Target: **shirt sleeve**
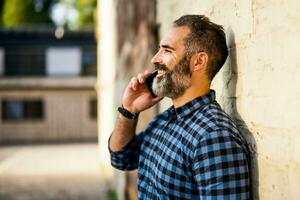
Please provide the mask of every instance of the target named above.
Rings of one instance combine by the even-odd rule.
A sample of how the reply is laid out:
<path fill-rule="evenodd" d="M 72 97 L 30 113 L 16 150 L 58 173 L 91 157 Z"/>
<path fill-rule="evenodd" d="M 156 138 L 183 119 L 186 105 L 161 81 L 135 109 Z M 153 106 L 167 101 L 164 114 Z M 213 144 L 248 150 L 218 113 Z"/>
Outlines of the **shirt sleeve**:
<path fill-rule="evenodd" d="M 198 187 L 200 198 L 205 200 L 212 199 L 231 199 L 229 200 L 249 199 L 250 194 L 249 187 L 249 167 L 247 157 L 247 153 L 244 149 L 242 144 L 232 134 L 227 131 L 222 131 L 222 130 L 205 134 L 196 147 L 194 154 L 192 166 L 193 174 Z"/>
<path fill-rule="evenodd" d="M 119 151 L 115 152 L 113 152 L 110 148 L 109 150 L 111 158 L 111 165 L 116 168 L 121 170 L 125 170 L 125 171 L 137 169 L 138 165 L 138 160 L 140 152 L 140 148 L 141 144 L 144 134 L 144 132 L 141 132 L 141 133 L 137 135 L 124 147 Z"/>

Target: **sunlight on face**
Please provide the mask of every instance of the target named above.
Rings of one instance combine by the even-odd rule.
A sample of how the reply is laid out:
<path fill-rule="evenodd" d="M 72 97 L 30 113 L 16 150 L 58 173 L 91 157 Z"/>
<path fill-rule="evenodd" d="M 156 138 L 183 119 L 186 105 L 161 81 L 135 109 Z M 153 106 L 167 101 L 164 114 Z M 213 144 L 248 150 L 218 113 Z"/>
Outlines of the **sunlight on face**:
<path fill-rule="evenodd" d="M 152 63 L 154 63 L 155 67 L 158 71 L 158 76 L 154 80 L 152 88 L 154 92 L 157 96 L 168 97 L 173 99 L 181 96 L 190 85 L 191 83 L 191 73 L 189 67 L 189 62 L 191 57 L 185 53 L 184 40 L 190 31 L 190 30 L 185 27 L 177 27 L 171 29 L 162 40 L 160 44 L 160 49 L 157 53 L 152 59 Z"/>
<path fill-rule="evenodd" d="M 174 66 L 173 70 L 169 70 L 165 65 L 159 65 L 156 67 L 162 71 L 163 71 L 160 75 L 155 78 L 153 84 L 152 88 L 154 92 L 157 96 L 160 96 L 172 98 L 176 98 L 182 95 L 189 86 L 190 86 L 191 82 L 191 73 L 189 69 L 189 63 L 190 57 L 186 55 Z"/>

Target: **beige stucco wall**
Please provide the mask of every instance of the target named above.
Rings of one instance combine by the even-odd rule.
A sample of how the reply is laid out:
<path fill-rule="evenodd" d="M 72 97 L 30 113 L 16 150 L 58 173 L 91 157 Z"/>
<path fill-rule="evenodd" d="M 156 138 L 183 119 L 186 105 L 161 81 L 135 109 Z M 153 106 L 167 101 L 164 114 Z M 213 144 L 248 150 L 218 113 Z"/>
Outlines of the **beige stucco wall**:
<path fill-rule="evenodd" d="M 0 143 L 15 142 L 34 142 L 41 141 L 45 142 L 74 141 L 96 141 L 97 135 L 97 119 L 93 119 L 90 115 L 90 101 L 97 98 L 94 86 L 95 78 L 89 80 L 85 80 L 81 78 L 65 79 L 38 79 L 18 79 L 0 80 L 0 102 L 4 99 L 8 100 L 11 99 L 15 100 L 22 99 L 27 100 L 38 99 L 43 101 L 44 105 L 44 118 L 41 120 L 18 121 L 10 122 L 0 120 Z M 77 83 L 81 81 L 81 85 Z"/>
<path fill-rule="evenodd" d="M 292 200 L 300 199 L 300 120 L 299 116 L 300 110 L 299 104 L 300 100 L 300 63 L 299 59 L 300 29 L 299 23 L 300 19 L 300 1 L 294 0 L 250 0 L 236 1 L 230 0 L 226 1 L 208 0 L 157 0 L 157 22 L 161 24 L 160 36 L 165 33 L 171 22 L 183 14 L 203 14 L 208 16 L 211 20 L 224 26 L 230 51 L 230 55 L 223 69 L 217 76 L 212 86 L 217 92 L 217 98 L 225 110 L 236 120 L 255 151 L 253 164 L 255 197 L 265 200 Z M 160 105 L 162 110 L 170 104 L 165 102 Z"/>
<path fill-rule="evenodd" d="M 105 1 L 98 1 L 98 16 L 99 20 L 98 27 L 98 70 L 97 89 L 99 101 L 99 107 L 98 109 L 99 117 L 98 121 L 99 127 L 98 133 L 99 137 L 99 145 L 102 177 L 106 177 L 111 188 L 117 191 L 118 195 L 118 199 L 137 199 L 136 171 L 129 174 L 112 168 L 107 145 L 108 139 L 114 127 L 115 122 L 118 116 L 117 107 L 122 104 L 122 95 L 128 83 L 132 77 L 148 69 L 153 69 L 150 60 L 153 54 L 153 50 L 156 46 L 155 33 L 154 1 L 141 1 L 131 0 L 125 1 L 111 0 Z M 137 131 L 142 130 L 156 113 L 156 108 L 154 107 L 140 115 Z"/>

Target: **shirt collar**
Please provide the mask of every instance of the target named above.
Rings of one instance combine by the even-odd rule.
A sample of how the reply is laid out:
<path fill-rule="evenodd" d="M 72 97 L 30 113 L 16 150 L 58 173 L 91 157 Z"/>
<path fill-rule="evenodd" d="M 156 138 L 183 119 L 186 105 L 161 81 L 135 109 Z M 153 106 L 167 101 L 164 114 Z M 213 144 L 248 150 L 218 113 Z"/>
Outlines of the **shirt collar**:
<path fill-rule="evenodd" d="M 176 116 L 177 119 L 179 119 L 183 118 L 196 110 L 197 110 L 203 106 L 212 102 L 215 101 L 215 91 L 213 90 L 209 90 L 211 91 L 207 94 L 196 98 L 177 108 L 173 108 L 175 107 L 173 106 L 169 109 L 169 113 L 168 113 L 171 118 Z"/>

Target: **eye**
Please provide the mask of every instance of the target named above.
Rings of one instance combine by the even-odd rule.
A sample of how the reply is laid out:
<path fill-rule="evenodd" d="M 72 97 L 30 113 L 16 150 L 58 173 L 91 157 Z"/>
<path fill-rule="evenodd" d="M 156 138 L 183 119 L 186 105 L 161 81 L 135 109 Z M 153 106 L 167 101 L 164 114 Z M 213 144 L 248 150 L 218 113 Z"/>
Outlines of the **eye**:
<path fill-rule="evenodd" d="M 164 49 L 164 52 L 166 53 L 170 53 L 173 52 L 169 49 Z"/>

